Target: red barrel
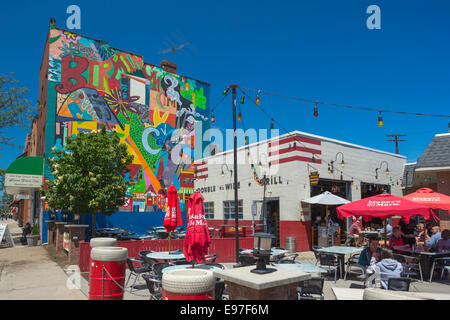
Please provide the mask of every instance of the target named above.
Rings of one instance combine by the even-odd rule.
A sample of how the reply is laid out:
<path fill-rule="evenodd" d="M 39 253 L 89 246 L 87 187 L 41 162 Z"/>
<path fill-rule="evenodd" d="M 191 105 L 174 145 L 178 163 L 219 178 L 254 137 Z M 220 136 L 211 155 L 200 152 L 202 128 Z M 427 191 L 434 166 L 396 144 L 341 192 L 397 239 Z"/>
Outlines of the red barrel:
<path fill-rule="evenodd" d="M 89 300 L 123 300 L 123 292 L 122 288 L 124 287 L 126 272 L 126 260 L 128 256 L 128 251 L 126 248 L 118 247 L 94 247 L 91 251 L 91 260 L 89 286 Z"/>
<path fill-rule="evenodd" d="M 212 271 L 200 269 L 179 269 L 177 270 L 171 270 L 163 273 L 162 284 L 162 300 L 214 300 L 214 296 L 215 278 Z"/>
<path fill-rule="evenodd" d="M 117 245 L 117 239 L 113 238 L 103 237 L 95 237 L 97 238 L 92 238 L 90 241 L 90 245 L 91 249 L 95 247 L 116 247 Z M 89 258 L 89 273 L 92 266 L 92 260 L 90 255 Z"/>

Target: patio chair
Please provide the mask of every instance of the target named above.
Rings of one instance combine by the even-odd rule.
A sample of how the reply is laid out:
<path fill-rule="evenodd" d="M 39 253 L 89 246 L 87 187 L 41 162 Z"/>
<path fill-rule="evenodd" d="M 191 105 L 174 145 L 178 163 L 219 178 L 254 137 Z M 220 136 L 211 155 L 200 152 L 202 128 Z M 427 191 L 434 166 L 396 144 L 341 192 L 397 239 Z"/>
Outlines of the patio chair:
<path fill-rule="evenodd" d="M 317 251 L 317 249 L 321 249 L 323 247 L 319 246 L 312 246 L 312 250 L 315 256 L 316 262 L 315 264 L 316 266 L 319 260 L 319 256 L 318 258 L 319 251 Z"/>
<path fill-rule="evenodd" d="M 158 260 L 146 257 L 148 253 L 152 253 L 154 251 L 148 250 L 143 250 L 139 252 L 140 261 L 141 259 L 143 262 L 143 264 L 145 264 L 149 266 L 153 265 L 153 264 L 158 262 Z"/>
<path fill-rule="evenodd" d="M 293 255 L 286 256 L 276 261 L 275 262 L 275 263 L 280 264 L 289 264 L 300 263 L 294 259 L 299 255 L 297 254 L 291 254 Z"/>
<path fill-rule="evenodd" d="M 240 254 L 238 259 L 240 266 L 248 266 L 255 265 L 257 260 L 256 259 L 254 256 L 250 255 Z"/>
<path fill-rule="evenodd" d="M 136 283 L 137 279 L 145 273 L 147 273 L 151 271 L 151 269 L 148 265 L 144 265 L 141 267 L 134 268 L 133 261 L 137 262 L 142 263 L 142 261 L 138 259 L 131 258 L 127 258 L 126 263 L 127 261 L 128 268 L 130 272 L 126 282 L 125 285 L 125 289 L 131 277 L 131 276 L 135 276 L 133 284 L 130 291 L 131 292 L 134 287 Z"/>
<path fill-rule="evenodd" d="M 420 275 L 421 281 L 423 281 L 423 276 L 420 262 L 419 258 L 415 257 L 402 255 L 394 252 L 393 256 L 395 260 L 396 260 L 403 265 L 403 269 L 402 276 L 407 276 L 405 277 L 409 278 L 409 276 L 417 276 L 417 274 L 415 270 L 418 270 Z"/>
<path fill-rule="evenodd" d="M 318 257 L 319 255 L 319 262 L 320 266 L 328 267 L 327 268 L 329 273 L 333 268 L 334 270 L 334 281 L 336 284 L 337 278 L 337 270 L 339 265 L 339 261 L 336 255 L 329 253 L 325 253 L 319 252 Z"/>
<path fill-rule="evenodd" d="M 162 270 L 167 267 L 171 266 L 173 264 L 166 262 L 159 262 L 152 265 L 152 267 L 151 274 L 157 279 L 161 280 L 162 278 Z"/>
<path fill-rule="evenodd" d="M 357 267 L 360 271 L 361 269 L 362 276 L 365 277 L 365 267 L 359 264 L 359 261 L 360 253 L 356 253 L 351 255 L 346 263 L 346 268 L 344 278 L 344 280 L 346 280 L 348 272 L 349 274 L 352 267 Z"/>
<path fill-rule="evenodd" d="M 209 262 L 214 263 L 218 256 L 217 254 L 208 254 L 210 255 L 206 255 L 204 259 L 206 261 L 204 262 Z"/>
<path fill-rule="evenodd" d="M 161 300 L 162 296 L 162 281 L 158 279 L 157 279 L 152 276 L 148 274 L 143 274 L 142 276 L 145 281 L 150 294 L 150 300 Z"/>
<path fill-rule="evenodd" d="M 316 297 L 312 295 L 318 295 L 320 296 L 320 300 L 324 300 L 324 295 L 323 291 L 324 283 L 324 278 L 316 277 L 300 282 L 298 287 L 297 288 L 298 300 L 316 300 Z"/>
<path fill-rule="evenodd" d="M 441 272 L 440 279 L 442 279 L 444 274 L 445 269 L 449 267 L 450 265 L 450 257 L 443 257 L 441 258 L 437 258 L 433 259 L 432 267 L 430 273 L 430 277 L 429 282 L 432 282 L 432 279 L 435 269 L 441 269 Z"/>
<path fill-rule="evenodd" d="M 409 291 L 411 280 L 410 278 L 405 278 L 401 277 L 403 278 L 389 278 L 388 281 L 388 290 L 397 291 Z"/>

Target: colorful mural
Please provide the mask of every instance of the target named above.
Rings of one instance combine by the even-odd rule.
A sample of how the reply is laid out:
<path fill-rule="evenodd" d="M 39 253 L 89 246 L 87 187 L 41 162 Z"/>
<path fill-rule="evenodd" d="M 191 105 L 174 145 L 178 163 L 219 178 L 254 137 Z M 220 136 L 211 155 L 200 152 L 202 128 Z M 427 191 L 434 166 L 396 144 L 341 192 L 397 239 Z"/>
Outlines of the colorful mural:
<path fill-rule="evenodd" d="M 127 178 L 136 183 L 127 194 L 136 199 L 135 203 L 151 203 L 151 201 L 142 201 L 142 197 L 156 197 L 172 184 L 179 190 L 182 198 L 193 191 L 193 167 L 195 126 L 200 121 L 204 131 L 209 128 L 209 84 L 197 80 L 166 72 L 160 67 L 146 63 L 141 56 L 113 48 L 103 41 L 96 40 L 51 26 L 49 37 L 48 103 L 47 108 L 46 155 L 48 157 L 51 147 L 64 148 L 65 137 L 83 132 L 96 131 L 102 123 L 109 129 L 118 132 L 122 142 L 128 146 L 128 152 L 135 156 Z M 181 157 L 182 161 L 172 161 L 175 153 Z M 52 179 L 50 170 L 46 167 L 45 176 Z M 138 210 L 142 212 L 144 205 L 140 205 Z"/>

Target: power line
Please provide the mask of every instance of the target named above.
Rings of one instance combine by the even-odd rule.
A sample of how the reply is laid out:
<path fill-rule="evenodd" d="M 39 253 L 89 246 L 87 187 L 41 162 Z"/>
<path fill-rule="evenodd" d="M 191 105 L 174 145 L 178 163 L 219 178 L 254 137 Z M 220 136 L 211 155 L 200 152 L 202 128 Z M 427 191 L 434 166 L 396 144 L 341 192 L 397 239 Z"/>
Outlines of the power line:
<path fill-rule="evenodd" d="M 403 136 L 408 136 L 405 134 L 392 134 L 390 135 L 385 135 L 388 137 L 392 137 L 395 139 L 393 140 L 389 140 L 387 141 L 395 142 L 395 151 L 396 149 L 395 153 L 398 154 L 399 154 L 398 146 L 398 142 L 403 142 L 408 140 L 398 140 L 398 137 Z"/>

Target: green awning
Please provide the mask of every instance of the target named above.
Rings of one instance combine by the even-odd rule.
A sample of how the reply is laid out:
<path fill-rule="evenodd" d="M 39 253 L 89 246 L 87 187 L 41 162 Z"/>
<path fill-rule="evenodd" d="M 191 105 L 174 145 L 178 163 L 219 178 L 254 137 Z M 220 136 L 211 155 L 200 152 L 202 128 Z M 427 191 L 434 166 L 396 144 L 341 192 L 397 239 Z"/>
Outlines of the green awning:
<path fill-rule="evenodd" d="M 29 194 L 42 186 L 43 180 L 43 157 L 21 157 L 12 162 L 6 170 L 5 179 L 5 191 L 9 194 Z"/>

